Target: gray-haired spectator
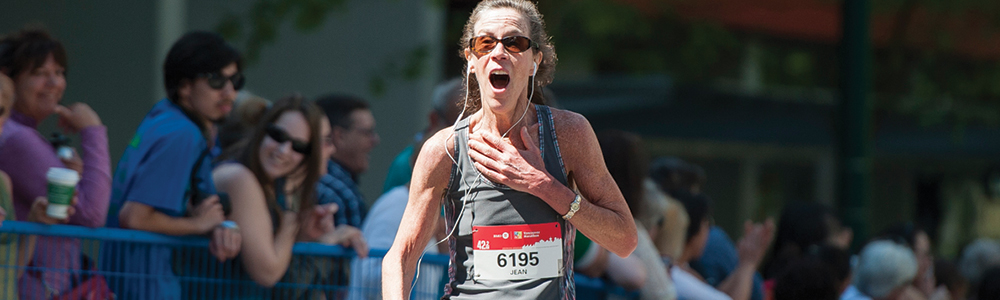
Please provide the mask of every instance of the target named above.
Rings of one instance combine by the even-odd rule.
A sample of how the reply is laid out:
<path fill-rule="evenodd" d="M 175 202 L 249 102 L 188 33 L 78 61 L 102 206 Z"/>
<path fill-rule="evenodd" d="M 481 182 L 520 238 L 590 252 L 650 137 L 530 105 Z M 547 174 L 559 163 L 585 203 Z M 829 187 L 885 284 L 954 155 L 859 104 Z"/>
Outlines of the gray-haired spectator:
<path fill-rule="evenodd" d="M 974 287 L 972 291 L 978 286 L 984 272 L 990 268 L 1000 266 L 1000 242 L 991 239 L 981 238 L 968 245 L 963 251 L 958 263 L 959 270 L 964 277 L 968 280 L 969 286 Z"/>
<path fill-rule="evenodd" d="M 267 109 L 272 105 L 271 101 L 246 91 L 239 91 L 236 97 L 231 111 L 224 121 L 218 128 L 218 142 L 216 145 L 220 154 L 223 152 L 240 152 L 245 145 L 239 143 L 251 134 L 254 128 Z"/>
<path fill-rule="evenodd" d="M 427 115 L 428 126 L 421 132 L 415 135 L 414 141 L 397 155 L 388 169 L 382 192 L 387 193 L 395 187 L 409 183 L 411 174 L 413 170 L 412 165 L 415 160 L 415 146 L 439 131 L 453 125 L 459 117 L 466 94 L 461 78 L 454 78 L 436 85 L 432 97 L 432 109 Z"/>
<path fill-rule="evenodd" d="M 917 274 L 917 262 L 912 250 L 905 246 L 886 240 L 878 240 L 870 243 L 863 249 L 859 257 L 854 273 L 854 283 L 840 299 L 897 299 Z"/>

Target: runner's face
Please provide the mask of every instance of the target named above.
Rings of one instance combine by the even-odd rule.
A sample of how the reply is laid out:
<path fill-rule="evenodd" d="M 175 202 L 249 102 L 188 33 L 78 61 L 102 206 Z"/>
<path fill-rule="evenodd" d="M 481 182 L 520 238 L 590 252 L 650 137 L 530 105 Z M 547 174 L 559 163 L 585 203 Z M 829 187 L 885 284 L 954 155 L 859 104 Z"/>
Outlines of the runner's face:
<path fill-rule="evenodd" d="M 478 56 L 468 49 L 464 52 L 478 82 L 484 108 L 488 108 L 497 113 L 507 115 L 512 114 L 518 104 L 518 100 L 527 100 L 529 82 L 534 70 L 534 64 L 541 60 L 541 54 L 533 48 L 515 54 L 499 43 L 488 53 Z M 524 16 L 514 9 L 506 8 L 499 8 L 483 12 L 480 19 L 474 24 L 473 36 L 490 36 L 497 39 L 516 36 L 530 36 L 530 24 Z"/>

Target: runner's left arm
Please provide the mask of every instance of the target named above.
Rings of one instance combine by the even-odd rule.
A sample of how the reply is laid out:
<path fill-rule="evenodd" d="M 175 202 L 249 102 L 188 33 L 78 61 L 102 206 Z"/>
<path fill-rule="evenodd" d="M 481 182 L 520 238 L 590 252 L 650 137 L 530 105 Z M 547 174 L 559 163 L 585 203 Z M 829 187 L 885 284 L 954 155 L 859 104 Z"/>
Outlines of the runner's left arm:
<path fill-rule="evenodd" d="M 637 231 L 633 218 L 623 196 L 606 167 L 598 140 L 589 122 L 581 115 L 568 111 L 552 109 L 562 156 L 570 179 L 574 181 L 582 198 L 579 209 L 569 221 L 579 230 L 593 241 L 621 257 L 628 257 L 637 246 Z M 543 199 L 560 214 L 566 214 L 577 194 L 557 181 L 552 180 L 538 186 L 533 193 Z"/>
<path fill-rule="evenodd" d="M 624 198 L 607 169 L 595 134 L 589 123 L 583 116 L 571 112 L 552 109 L 561 154 L 570 180 L 579 186 L 581 199 L 579 209 L 569 221 L 593 241 L 621 257 L 628 257 L 637 245 L 637 229 Z M 531 137 L 527 127 L 522 127 L 519 134 L 512 135 L 511 140 L 521 139 L 520 145 L 515 146 L 496 135 L 486 131 L 474 132 L 469 139 L 470 155 L 476 168 L 488 179 L 508 186 L 516 190 L 529 193 L 540 198 L 561 215 L 566 215 L 577 196 L 576 192 L 557 180 L 545 169 L 540 150 Z M 536 124 L 530 131 L 538 130 Z"/>

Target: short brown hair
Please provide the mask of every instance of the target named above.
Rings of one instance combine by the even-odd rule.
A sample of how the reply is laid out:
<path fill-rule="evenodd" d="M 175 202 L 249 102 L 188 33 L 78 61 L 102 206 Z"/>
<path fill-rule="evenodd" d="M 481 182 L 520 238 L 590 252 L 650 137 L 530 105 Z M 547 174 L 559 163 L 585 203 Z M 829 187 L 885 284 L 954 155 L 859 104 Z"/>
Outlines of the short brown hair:
<path fill-rule="evenodd" d="M 66 52 L 61 42 L 55 39 L 44 29 L 33 27 L 29 27 L 10 34 L 0 41 L 0 71 L 14 79 L 23 72 L 30 71 L 43 65 L 50 54 L 55 60 L 62 68 L 67 69 L 67 59 Z"/>

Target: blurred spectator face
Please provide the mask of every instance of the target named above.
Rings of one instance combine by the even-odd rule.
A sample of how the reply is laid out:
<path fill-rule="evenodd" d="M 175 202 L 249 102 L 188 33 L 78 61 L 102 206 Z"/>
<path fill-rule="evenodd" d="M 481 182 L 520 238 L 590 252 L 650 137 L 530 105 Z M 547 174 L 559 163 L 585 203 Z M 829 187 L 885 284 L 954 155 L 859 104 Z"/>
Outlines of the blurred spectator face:
<path fill-rule="evenodd" d="M 379 137 L 375 129 L 375 118 L 369 109 L 357 109 L 350 113 L 351 126 L 347 128 L 338 127 L 334 129 L 334 145 L 336 150 L 332 157 L 334 158 L 352 173 L 359 174 L 367 170 L 369 165 L 369 154 L 374 147 L 379 143 Z"/>
<path fill-rule="evenodd" d="M 2 126 L 6 121 L 8 119 L 13 108 L 14 92 L 14 84 L 11 79 L 4 74 L 0 73 L 0 133 L 2 133 Z"/>
<path fill-rule="evenodd" d="M 653 239 L 661 255 L 676 259 L 682 255 L 684 248 L 684 242 L 685 233 L 689 224 L 689 218 L 683 207 L 683 205 L 676 201 L 671 199 L 668 207 L 663 213 L 662 223 L 660 223 Z"/>
<path fill-rule="evenodd" d="M 462 108 L 462 102 L 465 98 L 464 89 L 462 85 L 461 78 L 456 78 L 436 86 L 434 92 L 434 107 L 428 116 L 429 127 L 425 135 L 430 136 L 440 130 L 452 125 L 458 118 Z"/>
<path fill-rule="evenodd" d="M 916 257 L 918 264 L 917 280 L 924 278 L 923 276 L 933 275 L 928 273 L 933 263 L 933 258 L 931 253 L 929 236 L 924 231 L 919 231 L 915 236 L 913 248 L 915 257 Z"/>
<path fill-rule="evenodd" d="M 13 74 L 13 78 L 16 85 L 16 99 L 18 99 L 15 109 L 24 114 L 37 120 L 40 120 L 54 113 L 56 107 L 60 101 L 66 88 L 65 67 L 61 65 L 57 62 L 52 54 L 49 54 L 44 63 L 31 69 L 27 69 L 17 74 Z"/>
<path fill-rule="evenodd" d="M 320 171 L 320 175 L 326 175 L 327 173 L 326 162 L 327 158 L 331 157 L 334 152 L 335 154 L 336 148 L 333 141 L 331 124 L 330 123 L 329 118 L 325 116 L 321 118 L 320 133 L 321 138 L 322 136 L 322 144 L 321 146 L 323 159 L 321 160 Z"/>
<path fill-rule="evenodd" d="M 214 122 L 223 120 L 232 109 L 237 93 L 233 83 L 227 79 L 221 88 L 216 89 L 210 86 L 208 82 L 209 78 L 199 77 L 188 83 L 183 83 L 178 90 L 181 105 L 185 107 L 201 117 Z M 218 72 L 223 77 L 228 78 L 236 74 L 239 70 L 236 63 L 231 63 Z"/>
<path fill-rule="evenodd" d="M 984 272 L 989 269 L 995 267 L 1000 266 L 1000 242 L 986 238 L 980 238 L 964 248 L 960 258 L 958 266 L 960 272 L 968 281 L 973 290 L 977 287 Z"/>
<path fill-rule="evenodd" d="M 294 149 L 296 144 L 305 145 L 305 149 L 309 149 L 310 137 L 309 123 L 300 111 L 286 111 L 269 128 L 268 133 L 261 143 L 260 156 L 261 165 L 267 175 L 272 179 L 279 178 L 288 175 L 301 165 L 305 155 Z"/>
<path fill-rule="evenodd" d="M 709 237 L 710 227 L 710 223 L 707 219 L 701 222 L 699 232 L 693 236 L 687 247 L 691 255 L 690 259 L 695 259 L 700 258 L 703 253 Z"/>
<path fill-rule="evenodd" d="M 825 242 L 827 244 L 835 246 L 841 249 L 848 249 L 853 239 L 853 230 L 849 227 L 844 226 L 838 218 L 828 211 L 822 218 L 825 220 L 827 230 Z"/>

